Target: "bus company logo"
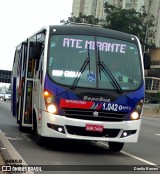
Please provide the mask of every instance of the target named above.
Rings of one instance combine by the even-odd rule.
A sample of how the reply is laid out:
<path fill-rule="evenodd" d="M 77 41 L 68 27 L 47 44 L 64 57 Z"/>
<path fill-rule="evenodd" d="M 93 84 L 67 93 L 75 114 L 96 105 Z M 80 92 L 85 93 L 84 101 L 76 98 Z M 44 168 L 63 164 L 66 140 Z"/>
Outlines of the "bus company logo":
<path fill-rule="evenodd" d="M 4 173 L 9 172 L 13 171 L 12 170 L 11 166 L 9 166 L 5 165 L 7 166 L 2 166 L 2 172 Z"/>
<path fill-rule="evenodd" d="M 94 117 L 98 117 L 99 115 L 100 114 L 96 111 L 94 111 L 93 114 Z"/>
<path fill-rule="evenodd" d="M 106 102 L 110 102 L 112 100 L 110 99 L 109 99 L 101 97 L 95 97 L 85 96 L 84 95 L 83 100 L 91 101 L 95 101 Z"/>

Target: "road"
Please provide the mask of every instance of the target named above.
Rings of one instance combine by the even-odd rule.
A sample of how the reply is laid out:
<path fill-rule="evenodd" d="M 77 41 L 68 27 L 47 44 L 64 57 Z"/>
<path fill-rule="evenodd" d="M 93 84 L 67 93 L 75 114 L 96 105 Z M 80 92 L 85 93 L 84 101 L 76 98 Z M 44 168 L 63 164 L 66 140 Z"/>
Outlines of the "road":
<path fill-rule="evenodd" d="M 90 174 L 103 174 L 107 172 L 100 170 L 105 170 L 106 164 L 107 166 L 116 165 L 110 169 L 113 170 L 120 170 L 118 171 L 107 171 L 109 174 L 116 173 L 120 174 L 129 173 L 146 173 L 146 171 L 143 171 L 143 165 L 146 165 L 150 167 L 155 164 L 160 166 L 160 149 L 159 151 L 160 143 L 160 118 L 143 117 L 142 122 L 138 143 L 133 143 L 125 144 L 122 152 L 116 153 L 110 151 L 106 143 L 102 142 L 94 142 L 72 141 L 52 140 L 50 139 L 46 140 L 46 144 L 43 146 L 38 146 L 35 142 L 34 136 L 28 132 L 23 133 L 18 131 L 18 126 L 16 123 L 16 119 L 12 117 L 10 109 L 10 102 L 0 101 L 0 128 L 5 135 L 13 146 L 18 152 L 28 165 L 61 165 L 61 171 L 39 172 L 34 173 L 40 173 L 71 174 L 79 174 L 83 173 Z M 80 165 L 74 170 L 81 170 L 79 171 L 65 171 L 68 170 L 64 167 L 71 166 L 73 170 L 72 165 Z M 124 171 L 124 168 L 127 168 L 127 165 L 134 169 L 135 166 L 140 165 L 137 167 L 140 167 L 137 172 L 133 170 L 129 168 L 128 171 Z M 147 174 L 154 173 L 160 173 L 159 171 L 147 171 Z M 85 171 L 85 169 L 88 170 L 87 166 L 88 168 L 94 171 Z M 53 166 L 49 169 L 53 171 Z M 96 165 L 104 165 L 100 167 Z"/>
<path fill-rule="evenodd" d="M 150 104 L 146 103 L 144 106 L 145 108 L 149 108 L 152 109 L 157 108 L 160 104 Z"/>

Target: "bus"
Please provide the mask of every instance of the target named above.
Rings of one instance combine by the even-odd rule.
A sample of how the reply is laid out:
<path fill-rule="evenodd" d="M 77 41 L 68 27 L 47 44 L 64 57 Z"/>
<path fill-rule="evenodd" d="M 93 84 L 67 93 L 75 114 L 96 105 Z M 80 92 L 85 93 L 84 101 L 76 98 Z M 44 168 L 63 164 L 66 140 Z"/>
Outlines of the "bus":
<path fill-rule="evenodd" d="M 16 47 L 12 72 L 12 97 L 11 101 L 12 115 L 16 118 L 19 125 L 19 129 L 23 131 L 26 127 L 32 129 L 35 134 L 37 144 L 44 143 L 44 137 L 68 139 L 94 141 L 103 141 L 108 142 L 109 148 L 114 151 L 120 151 L 123 147 L 125 143 L 136 143 L 138 139 L 141 122 L 145 91 L 144 74 L 144 65 L 140 41 L 136 36 L 92 25 L 71 23 L 62 25 L 46 26 L 22 42 Z M 116 73 L 111 69 L 116 66 Z"/>

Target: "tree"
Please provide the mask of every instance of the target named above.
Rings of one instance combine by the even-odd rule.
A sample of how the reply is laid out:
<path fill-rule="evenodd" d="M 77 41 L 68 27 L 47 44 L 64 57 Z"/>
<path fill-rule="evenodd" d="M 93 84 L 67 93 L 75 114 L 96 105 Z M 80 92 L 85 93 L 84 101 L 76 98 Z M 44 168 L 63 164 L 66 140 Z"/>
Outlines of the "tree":
<path fill-rule="evenodd" d="M 100 20 L 97 18 L 96 18 L 92 15 L 88 15 L 88 16 L 84 14 L 80 13 L 78 17 L 72 16 L 74 17 L 69 17 L 67 21 L 62 20 L 59 22 L 64 23 L 74 22 L 79 23 L 85 23 L 89 24 L 98 25 Z"/>
<path fill-rule="evenodd" d="M 122 7 L 116 7 L 107 3 L 104 4 L 104 5 L 106 16 L 106 23 L 103 27 L 112 29 L 124 32 L 138 36 L 142 42 L 154 45 L 153 40 L 147 39 L 148 38 L 155 38 L 155 31 L 156 21 L 153 15 L 149 14 L 147 14 L 144 6 L 141 7 L 141 11 L 139 12 L 137 12 L 133 9 L 122 9 Z"/>

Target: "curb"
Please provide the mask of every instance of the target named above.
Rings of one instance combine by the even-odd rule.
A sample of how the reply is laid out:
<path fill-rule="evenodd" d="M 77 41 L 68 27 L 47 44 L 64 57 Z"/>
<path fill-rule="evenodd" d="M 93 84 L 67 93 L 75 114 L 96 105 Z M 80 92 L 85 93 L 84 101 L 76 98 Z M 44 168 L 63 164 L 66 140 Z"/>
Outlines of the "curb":
<path fill-rule="evenodd" d="M 20 155 L 9 141 L 2 131 L 0 129 L 0 147 L 2 155 L 4 162 L 5 164 L 8 161 L 12 161 L 13 159 L 13 161 L 17 160 L 17 161 L 21 160 L 21 161 L 20 165 L 25 166 L 29 165 L 25 162 L 25 161 Z M 29 174 L 35 174 L 32 172 L 26 172 Z M 16 162 L 14 163 L 7 163 L 11 165 L 12 165 L 16 163 Z M 14 174 L 18 172 L 8 172 L 12 174 L 12 173 Z M 19 171 L 18 173 L 20 173 Z"/>

